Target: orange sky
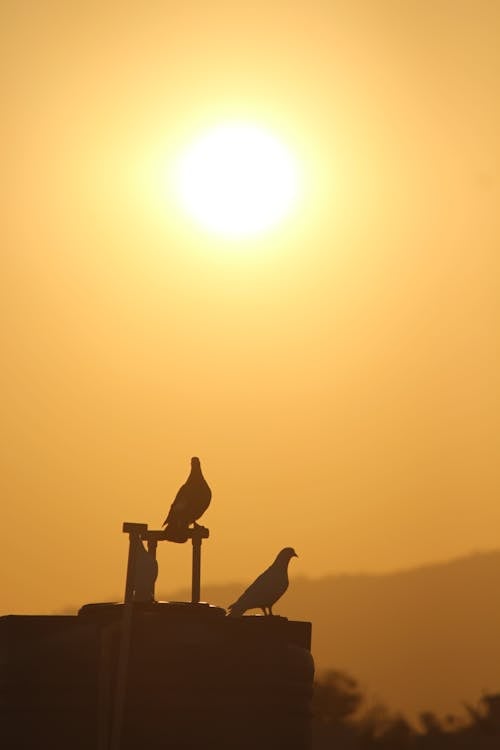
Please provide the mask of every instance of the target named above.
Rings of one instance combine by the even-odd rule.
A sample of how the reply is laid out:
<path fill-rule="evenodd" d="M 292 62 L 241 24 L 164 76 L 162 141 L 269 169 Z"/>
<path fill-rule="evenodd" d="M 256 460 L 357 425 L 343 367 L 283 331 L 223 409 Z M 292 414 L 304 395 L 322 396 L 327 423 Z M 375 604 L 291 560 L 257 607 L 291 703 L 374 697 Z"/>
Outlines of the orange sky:
<path fill-rule="evenodd" d="M 190 456 L 199 455 L 214 497 L 204 520 L 212 535 L 204 550 L 205 581 L 252 580 L 282 546 L 293 545 L 299 554 L 292 573 L 318 577 L 330 572 L 393 569 L 500 545 L 499 467 L 499 261 L 500 5 L 486 0 L 301 0 L 254 2 L 80 2 L 8 0 L 0 8 L 2 90 L 0 215 L 1 405 L 0 475 L 4 537 L 0 552 L 1 612 L 41 612 L 121 595 L 127 547 L 120 526 L 125 519 L 159 526 L 188 470 Z M 206 127 L 235 115 L 270 127 L 296 154 L 307 176 L 305 196 L 297 212 L 269 235 L 236 244 L 211 237 L 185 220 L 161 189 L 162 172 L 179 150 Z M 159 589 L 171 590 L 189 582 L 189 547 L 161 548 Z"/>

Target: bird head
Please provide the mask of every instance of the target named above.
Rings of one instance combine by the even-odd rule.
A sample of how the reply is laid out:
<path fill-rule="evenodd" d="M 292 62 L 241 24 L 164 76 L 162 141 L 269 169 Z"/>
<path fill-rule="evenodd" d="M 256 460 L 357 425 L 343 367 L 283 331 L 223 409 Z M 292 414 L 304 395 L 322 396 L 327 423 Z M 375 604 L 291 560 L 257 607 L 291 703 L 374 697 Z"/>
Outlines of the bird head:
<path fill-rule="evenodd" d="M 279 552 L 277 557 L 277 561 L 283 562 L 284 564 L 288 564 L 288 563 L 292 557 L 298 557 L 294 549 L 290 547 L 286 547 Z"/>
<path fill-rule="evenodd" d="M 200 458 L 196 457 L 192 457 L 191 460 L 191 471 L 196 472 L 194 473 L 201 472 Z"/>

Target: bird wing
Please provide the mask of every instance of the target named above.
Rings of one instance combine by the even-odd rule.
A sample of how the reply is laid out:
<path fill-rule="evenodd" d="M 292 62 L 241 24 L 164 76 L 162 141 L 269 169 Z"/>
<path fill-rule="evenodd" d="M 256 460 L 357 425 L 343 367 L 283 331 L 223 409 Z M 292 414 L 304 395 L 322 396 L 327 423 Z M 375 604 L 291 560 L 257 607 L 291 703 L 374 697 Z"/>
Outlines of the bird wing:
<path fill-rule="evenodd" d="M 275 602 L 284 594 L 288 586 L 288 577 L 282 570 L 272 565 L 261 574 L 257 578 L 243 593 L 237 601 L 230 607 L 249 609 L 267 606 L 271 606 Z"/>
<path fill-rule="evenodd" d="M 193 482 L 190 489 L 191 491 L 191 497 L 190 510 L 194 516 L 193 520 L 200 518 L 210 505 L 211 497 L 211 490 L 205 479 L 203 477 L 199 477 L 196 482 Z"/>
<path fill-rule="evenodd" d="M 164 525 L 173 521 L 180 520 L 184 518 L 188 512 L 190 504 L 190 493 L 186 482 L 179 489 L 173 501 L 168 514 L 163 524 Z"/>
<path fill-rule="evenodd" d="M 189 525 L 201 517 L 208 507 L 211 500 L 211 490 L 202 473 L 199 463 L 192 463 L 191 471 L 185 483 L 180 487 L 163 524 L 164 526 L 170 523 L 175 524 Z"/>

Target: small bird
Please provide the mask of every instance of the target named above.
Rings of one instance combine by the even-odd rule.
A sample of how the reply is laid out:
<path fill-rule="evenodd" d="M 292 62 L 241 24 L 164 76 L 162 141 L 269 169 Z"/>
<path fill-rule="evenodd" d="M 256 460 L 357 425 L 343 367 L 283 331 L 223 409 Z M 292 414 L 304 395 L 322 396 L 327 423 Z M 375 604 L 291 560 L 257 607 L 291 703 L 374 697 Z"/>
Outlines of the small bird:
<path fill-rule="evenodd" d="M 211 490 L 204 477 L 201 470 L 200 461 L 198 457 L 193 457 L 191 460 L 191 470 L 186 482 L 182 485 L 178 491 L 165 520 L 162 525 L 166 527 L 166 531 L 186 531 L 190 524 L 198 525 L 195 523 L 203 514 L 207 509 L 211 500 Z"/>
<path fill-rule="evenodd" d="M 244 592 L 237 601 L 229 606 L 229 616 L 239 616 L 249 609 L 258 608 L 262 609 L 264 615 L 272 615 L 272 607 L 279 598 L 284 594 L 288 587 L 288 565 L 292 557 L 299 557 L 292 547 L 286 547 L 279 552 L 275 560 Z"/>

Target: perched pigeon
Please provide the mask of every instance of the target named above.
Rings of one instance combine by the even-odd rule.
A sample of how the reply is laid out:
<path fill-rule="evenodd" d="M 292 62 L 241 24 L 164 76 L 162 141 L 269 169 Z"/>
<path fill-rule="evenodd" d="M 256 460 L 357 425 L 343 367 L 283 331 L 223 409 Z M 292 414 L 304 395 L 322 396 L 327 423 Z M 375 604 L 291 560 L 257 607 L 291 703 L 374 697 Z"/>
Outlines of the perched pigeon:
<path fill-rule="evenodd" d="M 246 610 L 256 608 L 262 609 L 265 615 L 272 615 L 272 605 L 284 594 L 288 587 L 288 565 L 292 557 L 298 557 L 293 548 L 287 547 L 280 551 L 272 565 L 263 572 L 246 590 L 237 601 L 229 606 L 229 616 L 242 616 Z"/>
<path fill-rule="evenodd" d="M 203 514 L 207 509 L 210 503 L 211 497 L 211 490 L 203 476 L 201 469 L 199 458 L 193 457 L 191 460 L 191 470 L 188 478 L 178 491 L 163 525 L 166 526 L 166 531 L 185 531 L 190 524 L 194 524 Z"/>

